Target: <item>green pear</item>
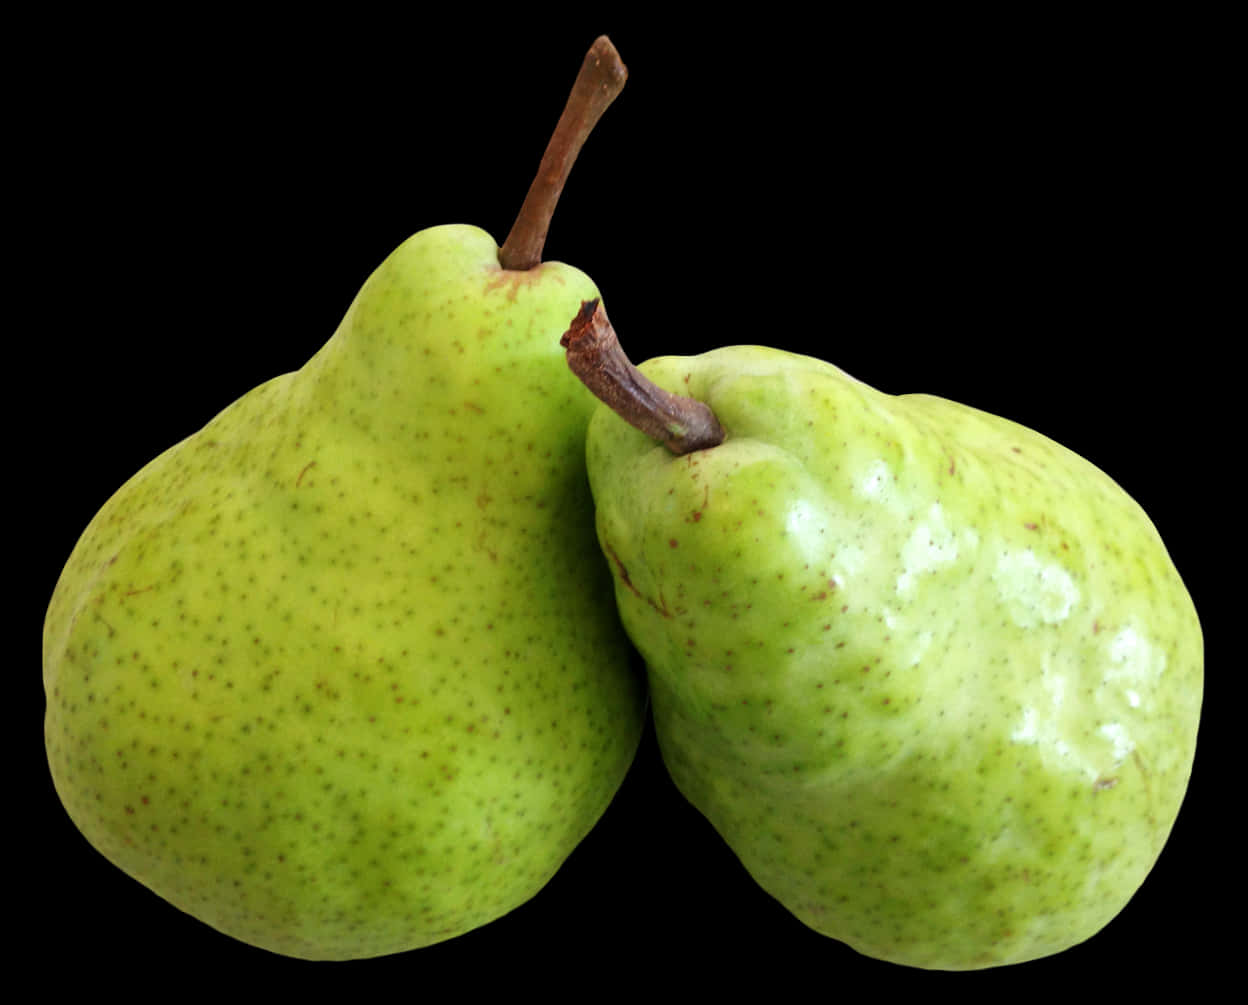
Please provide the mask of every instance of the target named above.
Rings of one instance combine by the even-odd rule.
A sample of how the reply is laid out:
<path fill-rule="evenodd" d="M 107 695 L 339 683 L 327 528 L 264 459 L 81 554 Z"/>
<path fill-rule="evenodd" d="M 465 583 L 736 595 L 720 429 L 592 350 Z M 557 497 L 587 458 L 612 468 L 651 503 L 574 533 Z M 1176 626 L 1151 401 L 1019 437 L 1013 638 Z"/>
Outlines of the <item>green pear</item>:
<path fill-rule="evenodd" d="M 44 629 L 47 752 L 56 789 L 75 825 L 106 858 L 174 905 L 231 936 L 280 954 L 312 959 L 368 958 L 437 943 L 494 920 L 537 894 L 602 814 L 631 764 L 644 722 L 644 682 L 632 670 L 594 534 L 582 444 L 594 397 L 567 377 L 560 350 L 549 338 L 596 288 L 585 274 L 560 263 L 504 268 L 506 253 L 481 229 L 456 225 L 430 228 L 408 239 L 367 279 L 332 338 L 302 369 L 265 382 L 143 468 L 106 502 L 73 549 L 52 597 Z M 604 38 L 592 48 L 581 73 L 602 109 L 623 83 L 623 66 Z M 548 216 L 512 230 L 518 244 L 540 248 Z M 571 127 L 578 145 L 588 130 L 583 115 Z"/>
<path fill-rule="evenodd" d="M 587 305 L 568 334 L 569 362 L 591 382 L 616 374 L 588 428 L 587 457 L 601 546 L 613 569 L 619 614 L 646 663 L 661 754 L 678 788 L 712 823 L 757 882 L 807 925 L 872 957 L 923 968 L 961 970 L 1015 963 L 1059 952 L 1094 935 L 1120 911 L 1150 872 L 1176 819 L 1192 769 L 1202 691 L 1203 643 L 1197 612 L 1156 530 L 1139 505 L 1099 469 L 1046 437 L 1012 422 L 935 396 L 882 394 L 824 361 L 757 346 L 727 347 L 698 356 L 654 358 L 635 371 L 613 343 L 616 363 L 589 336 L 615 338 L 600 309 Z M 686 433 L 690 424 L 672 402 L 701 408 L 721 431 L 676 453 L 663 444 Z M 595 359 L 597 370 L 577 365 L 574 348 Z"/>

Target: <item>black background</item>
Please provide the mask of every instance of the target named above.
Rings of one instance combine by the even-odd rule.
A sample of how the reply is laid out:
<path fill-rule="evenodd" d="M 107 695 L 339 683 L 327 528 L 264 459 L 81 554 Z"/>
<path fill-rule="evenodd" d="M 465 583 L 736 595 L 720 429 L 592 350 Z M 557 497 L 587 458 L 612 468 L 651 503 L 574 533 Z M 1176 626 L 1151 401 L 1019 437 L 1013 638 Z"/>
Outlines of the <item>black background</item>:
<path fill-rule="evenodd" d="M 714 26 L 642 25 L 610 15 L 558 24 L 521 11 L 451 27 L 366 14 L 324 21 L 195 20 L 34 25 L 20 39 L 30 63 L 13 79 L 15 207 L 29 213 L 12 279 L 16 450 L 9 496 L 35 561 L 21 575 L 14 774 L 22 780 L 22 872 L 38 879 L 19 921 L 34 946 L 54 943 L 70 971 L 105 985 L 245 978 L 250 986 L 363 988 L 384 977 L 419 991 L 447 979 L 467 993 L 487 985 L 559 996 L 628 988 L 816 988 L 827 994 L 865 978 L 882 992 L 946 987 L 959 993 L 1099 985 L 1123 991 L 1161 975 L 1205 974 L 1221 964 L 1216 900 L 1230 893 L 1220 836 L 1227 793 L 1225 664 L 1219 657 L 1220 568 L 1240 548 L 1228 499 L 1240 435 L 1224 415 L 1228 325 L 1214 307 L 1231 273 L 1210 248 L 1224 226 L 1220 187 L 1226 129 L 1215 107 L 1226 76 L 1217 26 L 1156 22 L 884 20 L 877 24 L 721 22 Z M 78 533 L 122 480 L 264 378 L 299 367 L 330 335 L 362 281 L 407 235 L 435 223 L 469 222 L 504 238 L 587 46 L 606 30 L 630 67 L 630 81 L 583 151 L 552 227 L 545 257 L 578 265 L 598 282 L 623 343 L 635 360 L 747 341 L 812 352 L 887 392 L 928 391 L 1007 416 L 1048 434 L 1100 465 L 1150 511 L 1198 605 L 1208 642 L 1206 711 L 1194 779 L 1176 829 L 1154 873 L 1118 919 L 1090 942 L 1044 962 L 968 975 L 922 973 L 871 961 L 806 929 L 756 887 L 719 839 L 668 783 L 651 736 L 607 815 L 541 895 L 507 917 L 453 942 L 382 960 L 330 965 L 287 960 L 240 944 L 181 914 L 110 866 L 81 839 L 55 799 L 41 749 L 42 692 L 34 669 L 42 611 Z"/>

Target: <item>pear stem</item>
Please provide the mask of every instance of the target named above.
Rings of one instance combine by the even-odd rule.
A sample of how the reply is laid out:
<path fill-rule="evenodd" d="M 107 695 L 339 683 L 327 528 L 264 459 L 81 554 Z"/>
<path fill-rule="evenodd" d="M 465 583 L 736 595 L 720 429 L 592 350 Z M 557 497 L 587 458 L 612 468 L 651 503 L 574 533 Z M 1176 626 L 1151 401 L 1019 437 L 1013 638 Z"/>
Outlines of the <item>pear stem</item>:
<path fill-rule="evenodd" d="M 633 426 L 662 443 L 674 454 L 681 455 L 716 446 L 725 440 L 725 432 L 708 405 L 693 398 L 677 395 L 660 388 L 637 370 L 626 356 L 599 299 L 583 302 L 580 310 L 561 339 L 570 369 L 597 397 Z"/>
<path fill-rule="evenodd" d="M 611 41 L 605 35 L 597 38 L 588 51 L 519 213 L 500 251 L 499 260 L 502 267 L 509 270 L 528 270 L 540 264 L 551 219 L 569 173 L 586 139 L 606 109 L 620 93 L 627 78 L 627 70 Z"/>

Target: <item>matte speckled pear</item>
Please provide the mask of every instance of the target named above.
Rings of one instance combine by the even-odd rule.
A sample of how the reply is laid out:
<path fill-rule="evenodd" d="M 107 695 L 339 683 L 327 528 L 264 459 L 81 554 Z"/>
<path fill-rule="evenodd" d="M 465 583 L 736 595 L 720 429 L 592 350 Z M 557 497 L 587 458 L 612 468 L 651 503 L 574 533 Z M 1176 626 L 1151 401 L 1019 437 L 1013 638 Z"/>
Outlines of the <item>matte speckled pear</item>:
<path fill-rule="evenodd" d="M 350 959 L 394 953 L 442 941 L 496 919 L 536 894 L 595 823 L 630 767 L 644 718 L 644 682 L 635 679 L 594 541 L 582 442 L 594 399 L 568 378 L 551 335 L 595 286 L 577 269 L 540 261 L 551 217 L 577 152 L 628 76 L 618 53 L 604 35 L 590 46 L 517 219 L 501 250 L 486 232 L 467 226 L 432 227 L 405 241 L 364 284 L 332 339 L 301 369 L 263 384 L 141 470 L 108 501 L 77 542 L 54 592 L 43 630 L 47 752 L 55 786 L 72 820 L 103 855 L 173 904 L 227 934 L 278 953 L 313 959 Z"/>
<path fill-rule="evenodd" d="M 1202 636 L 1194 607 L 1153 525 L 1138 505 L 1103 473 L 1059 444 L 1011 422 L 932 396 L 882 394 L 819 360 L 758 347 L 731 347 L 694 357 L 653 359 L 639 368 L 656 385 L 708 404 L 727 434 L 723 444 L 677 456 L 600 405 L 590 424 L 587 453 L 601 544 L 614 569 L 617 601 L 625 626 L 648 665 L 657 733 L 665 761 L 678 787 L 710 820 L 758 882 L 808 925 L 871 956 L 924 968 L 972 970 L 1055 954 L 1093 935 L 1120 911 L 1152 868 L 1176 818 L 1193 763 L 1202 688 Z"/>
<path fill-rule="evenodd" d="M 566 374 L 554 333 L 595 287 L 585 275 L 557 262 L 506 272 L 491 236 L 470 226 L 424 230 L 401 245 L 367 281 L 332 339 L 303 368 L 260 386 L 139 472 L 108 501 L 81 537 L 57 585 L 43 631 L 48 755 L 57 790 L 76 826 L 107 858 L 175 905 L 232 936 L 279 953 L 317 959 L 369 957 L 436 943 L 495 919 L 537 893 L 596 821 L 625 775 L 640 737 L 645 704 L 611 600 L 609 575 L 596 553 L 582 445 L 593 397 Z"/>

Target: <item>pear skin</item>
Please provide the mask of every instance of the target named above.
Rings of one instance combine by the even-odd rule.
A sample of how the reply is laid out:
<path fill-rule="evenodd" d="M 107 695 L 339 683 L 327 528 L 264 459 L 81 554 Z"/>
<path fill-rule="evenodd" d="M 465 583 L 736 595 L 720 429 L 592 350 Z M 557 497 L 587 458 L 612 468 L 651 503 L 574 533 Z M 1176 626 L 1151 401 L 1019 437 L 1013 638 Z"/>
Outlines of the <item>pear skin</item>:
<path fill-rule="evenodd" d="M 106 503 L 78 541 L 56 586 L 43 629 L 47 752 L 56 788 L 73 822 L 105 857 L 170 902 L 227 934 L 274 952 L 309 959 L 367 958 L 437 943 L 491 921 L 535 895 L 599 818 L 630 766 L 644 720 L 644 682 L 635 679 L 611 600 L 610 577 L 596 552 L 582 444 L 593 396 L 564 375 L 561 353 L 549 336 L 595 287 L 582 272 L 553 262 L 523 272 L 503 270 L 494 239 L 474 227 L 432 227 L 409 239 L 367 280 L 332 339 L 301 369 L 264 383 L 142 469 Z"/>
<path fill-rule="evenodd" d="M 638 369 L 657 386 L 707 404 L 727 434 L 722 444 L 677 456 L 601 404 L 590 423 L 587 454 L 601 548 L 613 568 L 620 617 L 648 667 L 657 734 L 665 762 L 678 788 L 710 821 L 756 880 L 805 924 L 870 956 L 916 967 L 955 970 L 1000 966 L 1054 954 L 1095 934 L 1120 911 L 1150 872 L 1176 819 L 1192 768 L 1202 694 L 1203 638 L 1194 606 L 1154 526 L 1139 505 L 1098 468 L 1048 438 L 1010 421 L 932 396 L 882 394 L 825 362 L 772 349 L 738 345 L 694 357 L 653 359 Z"/>

